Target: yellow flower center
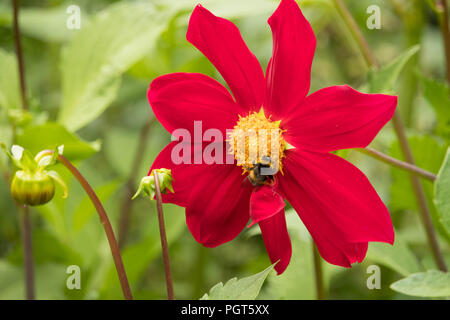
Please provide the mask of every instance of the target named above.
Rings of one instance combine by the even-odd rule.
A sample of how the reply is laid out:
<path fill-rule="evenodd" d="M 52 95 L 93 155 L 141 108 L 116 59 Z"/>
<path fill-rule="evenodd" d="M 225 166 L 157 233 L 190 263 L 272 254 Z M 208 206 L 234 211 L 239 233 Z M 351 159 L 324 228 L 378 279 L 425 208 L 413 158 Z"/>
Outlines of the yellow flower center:
<path fill-rule="evenodd" d="M 273 175 L 278 171 L 282 172 L 282 160 L 286 146 L 285 141 L 282 136 L 284 131 L 280 127 L 280 121 L 271 121 L 270 118 L 266 118 L 262 110 L 259 112 L 254 112 L 244 117 L 239 116 L 239 119 L 232 131 L 228 133 L 229 153 L 234 155 L 238 165 L 243 167 L 243 173 L 249 172 L 258 165 L 261 165 L 272 169 Z"/>

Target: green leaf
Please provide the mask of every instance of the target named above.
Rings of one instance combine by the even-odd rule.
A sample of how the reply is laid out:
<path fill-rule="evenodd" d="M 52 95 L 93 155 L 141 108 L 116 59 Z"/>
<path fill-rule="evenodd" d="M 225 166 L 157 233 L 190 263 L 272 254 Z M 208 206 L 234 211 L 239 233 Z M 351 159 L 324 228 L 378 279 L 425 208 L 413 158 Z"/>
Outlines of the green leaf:
<path fill-rule="evenodd" d="M 147 174 L 152 163 L 162 148 L 167 144 L 167 140 L 170 139 L 163 130 L 151 129 L 150 136 L 152 137 L 147 143 L 145 150 L 137 150 L 139 139 L 139 132 L 117 128 L 111 128 L 104 142 L 104 150 L 111 165 L 117 172 L 120 175 L 124 178 L 129 177 L 136 152 L 144 152 L 143 158 L 146 161 L 142 161 L 140 167 L 135 169 L 141 176 Z M 139 180 L 134 182 L 138 184 Z"/>
<path fill-rule="evenodd" d="M 446 151 L 446 146 L 442 141 L 431 136 L 421 136 L 417 135 L 409 137 L 408 141 L 411 147 L 415 161 L 417 166 L 434 173 L 437 173 L 444 159 Z M 409 179 L 408 173 L 393 167 L 392 172 L 393 182 L 391 186 L 391 210 L 408 211 L 413 211 L 418 212 L 418 206 Z M 434 185 L 431 181 L 425 180 L 421 180 L 424 189 L 433 222 L 440 234 L 450 240 L 450 235 L 443 226 L 439 218 L 437 210 L 433 201 L 434 197 Z M 395 158 L 402 159 L 402 153 L 397 140 L 390 148 L 389 154 Z"/>
<path fill-rule="evenodd" d="M 20 19 L 21 29 L 25 34 L 45 42 L 67 42 L 80 30 L 74 29 L 70 29 L 66 27 L 67 21 L 70 16 L 70 14 L 66 12 L 68 6 L 60 6 L 62 7 L 48 8 L 44 9 L 40 8 L 24 8 L 20 13 Z M 86 10 L 81 10 L 81 29 L 88 21 L 88 15 Z"/>
<path fill-rule="evenodd" d="M 288 267 L 282 275 L 273 275 L 268 278 L 267 292 L 270 297 L 276 299 L 316 299 L 316 290 L 314 276 L 314 265 L 311 239 L 301 239 L 297 234 L 291 234 L 292 252 L 292 256 Z"/>
<path fill-rule="evenodd" d="M 450 102 L 450 91 L 448 87 L 445 83 L 441 83 L 431 79 L 428 79 L 423 76 L 419 74 L 419 78 L 421 82 L 423 90 L 423 94 L 428 103 L 432 106 L 436 114 L 437 120 L 436 132 L 448 138 L 450 137 L 450 114 L 449 110 Z"/>
<path fill-rule="evenodd" d="M 267 14 L 273 12 L 277 5 L 273 0 L 249 0 L 245 1 L 235 0 L 211 0 L 205 3 L 205 7 L 216 15 L 228 19 L 233 19 L 258 15 L 263 14 Z M 187 15 L 182 16 L 180 21 L 183 25 L 187 25 L 189 20 L 188 17 L 199 2 L 198 0 L 159 0 L 159 5 L 170 7 L 176 6 L 180 11 L 184 11 Z"/>
<path fill-rule="evenodd" d="M 38 229 L 34 228 L 32 237 L 33 241 L 33 249 L 38 253 L 34 257 L 35 264 L 41 265 L 49 263 L 57 263 L 62 265 L 79 264 L 82 262 L 78 254 L 73 251 L 73 249 L 59 239 L 50 231 L 43 229 Z M 23 264 L 23 254 L 21 245 L 17 244 L 15 248 L 8 254 L 8 261 L 14 264 L 21 265 Z"/>
<path fill-rule="evenodd" d="M 417 45 L 410 48 L 405 52 L 399 56 L 389 64 L 383 67 L 377 71 L 373 69 L 369 72 L 368 80 L 369 84 L 368 88 L 370 93 L 388 93 L 388 94 L 393 92 L 395 83 L 401 71 L 409 60 L 419 51 L 420 47 Z"/>
<path fill-rule="evenodd" d="M 395 271 L 404 276 L 408 276 L 409 274 L 421 271 L 421 267 L 416 258 L 407 245 L 401 239 L 397 234 L 393 247 L 389 244 L 381 243 L 375 243 L 373 242 L 369 244 L 369 247 L 366 258 L 372 260 L 375 262 L 385 266 Z"/>
<path fill-rule="evenodd" d="M 314 276 L 314 267 L 311 237 L 294 210 L 291 209 L 286 211 L 286 219 L 292 245 L 292 256 L 289 265 L 283 274 L 269 276 L 266 291 L 271 298 L 278 299 L 316 299 L 316 290 Z M 256 226 L 259 232 L 260 234 L 260 229 Z"/>
<path fill-rule="evenodd" d="M 440 271 L 434 270 L 430 270 L 422 273 L 416 273 L 394 283 L 390 287 L 391 289 L 404 294 L 412 296 L 423 297 L 445 297 L 450 296 L 450 273 L 445 273 Z"/>
<path fill-rule="evenodd" d="M 271 274 L 268 278 L 264 293 L 271 299 L 289 299 L 293 300 L 300 299 L 316 299 L 317 295 L 314 277 L 314 265 L 312 247 L 312 240 L 310 234 L 293 209 L 288 209 L 286 212 L 286 221 L 291 239 L 292 247 L 292 256 L 289 265 L 282 275 Z M 328 288 L 330 278 L 335 274 L 345 269 L 323 262 L 324 284 Z M 253 236 L 261 234 L 260 228 L 256 226 L 251 228 L 247 233 L 248 236 Z"/>
<path fill-rule="evenodd" d="M 68 41 L 77 33 L 78 29 L 70 29 L 65 26 L 70 15 L 67 11 L 68 5 L 50 8 L 41 8 L 23 7 L 20 9 L 19 16 L 21 31 L 24 34 L 45 42 L 64 42 Z M 10 7 L 4 7 L 0 6 L 0 25 L 7 27 L 11 27 L 13 13 Z M 89 18 L 86 10 L 82 10 L 81 15 L 81 27 L 83 27 L 85 23 L 87 23 Z"/>
<path fill-rule="evenodd" d="M 87 195 L 81 202 L 75 211 L 73 215 L 73 222 L 72 227 L 75 233 L 76 232 L 80 231 L 91 218 L 96 215 L 96 212 L 89 197 Z M 100 187 L 98 187 L 95 191 L 99 199 L 103 202 L 112 196 L 117 189 L 119 184 L 116 180 L 106 184 Z"/>
<path fill-rule="evenodd" d="M 82 140 L 76 135 L 68 131 L 65 127 L 60 124 L 50 122 L 42 125 L 27 126 L 17 137 L 17 143 L 21 146 L 35 154 L 45 149 L 53 149 L 58 146 L 64 145 L 64 156 L 72 161 L 87 158 L 94 154 L 100 150 L 100 145 L 99 141 L 91 142 L 86 142 Z"/>
<path fill-rule="evenodd" d="M 222 282 L 220 282 L 210 289 L 209 294 L 205 294 L 200 300 L 252 300 L 256 299 L 264 282 L 268 275 L 274 268 L 275 263 L 267 268 L 263 271 L 254 275 L 238 280 L 237 278 L 233 278 L 226 282 L 224 286 Z"/>
<path fill-rule="evenodd" d="M 120 83 L 122 74 L 145 55 L 155 44 L 162 31 L 166 28 L 172 11 L 163 11 L 149 2 L 128 2 L 112 5 L 95 16 L 90 24 L 82 28 L 69 45 L 64 51 L 62 57 L 62 85 L 63 97 L 59 117 L 59 121 L 72 131 L 78 130 L 98 117 L 110 104 L 116 96 Z"/>
<path fill-rule="evenodd" d="M 437 176 L 437 180 L 435 182 L 435 188 L 434 190 L 435 200 L 434 200 L 438 210 L 439 220 L 450 235 L 450 148 L 448 148 L 447 153 L 442 166 Z"/>
<path fill-rule="evenodd" d="M 20 95 L 18 70 L 16 57 L 14 55 L 7 52 L 0 48 L 0 108 L 11 109 L 20 108 L 21 104 L 21 99 Z"/>
<path fill-rule="evenodd" d="M 36 290 L 36 298 L 45 300 L 56 299 L 64 299 L 64 289 L 67 275 L 65 272 L 67 266 L 55 264 L 46 264 L 44 265 L 36 266 L 35 270 Z M 0 300 L 9 299 L 7 300 L 23 299 L 25 298 L 24 293 L 23 268 L 15 266 L 3 260 L 0 260 Z"/>

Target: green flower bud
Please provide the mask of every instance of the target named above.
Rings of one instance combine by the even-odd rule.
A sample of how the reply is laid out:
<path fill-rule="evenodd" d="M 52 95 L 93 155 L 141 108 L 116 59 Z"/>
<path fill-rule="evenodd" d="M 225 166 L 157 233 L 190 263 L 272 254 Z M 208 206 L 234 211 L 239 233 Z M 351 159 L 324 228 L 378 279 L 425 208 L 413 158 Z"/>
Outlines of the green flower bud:
<path fill-rule="evenodd" d="M 55 192 L 55 182 L 61 185 L 64 191 L 63 198 L 67 197 L 67 187 L 65 183 L 56 171 L 47 171 L 46 167 L 55 164 L 57 155 L 62 153 L 64 148 L 60 147 L 52 152 L 46 151 L 40 152 L 37 156 L 33 158 L 32 154 L 28 151 L 19 146 L 15 145 L 11 148 L 11 152 L 7 150 L 5 146 L 1 145 L 5 152 L 11 159 L 14 165 L 21 169 L 14 174 L 11 184 L 11 196 L 19 203 L 30 206 L 35 206 L 42 205 L 49 202 L 54 196 Z"/>
<path fill-rule="evenodd" d="M 173 193 L 174 192 L 172 184 L 173 178 L 171 174 L 171 169 L 159 168 L 161 169 L 154 169 L 149 175 L 142 178 L 138 189 L 136 193 L 132 199 L 134 199 L 142 193 L 148 196 L 153 200 L 156 192 L 155 185 L 155 180 L 154 173 L 156 172 L 158 179 L 161 194 L 162 193 L 167 193 L 167 189 Z"/>
<path fill-rule="evenodd" d="M 28 173 L 22 170 L 16 172 L 11 183 L 11 194 L 14 200 L 15 200 L 19 203 L 31 206 L 35 206 L 42 205 L 50 201 L 53 197 L 55 193 L 55 184 L 53 179 L 45 171 L 43 172 Z"/>

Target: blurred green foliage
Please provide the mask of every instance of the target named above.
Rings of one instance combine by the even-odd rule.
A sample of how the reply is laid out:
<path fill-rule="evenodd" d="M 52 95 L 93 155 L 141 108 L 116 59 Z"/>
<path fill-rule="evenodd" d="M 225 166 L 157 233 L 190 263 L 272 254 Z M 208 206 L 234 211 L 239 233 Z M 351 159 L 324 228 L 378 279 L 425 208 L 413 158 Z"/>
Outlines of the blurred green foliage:
<path fill-rule="evenodd" d="M 30 0 L 22 3 L 20 19 L 31 110 L 26 114 L 20 111 L 19 83 L 11 25 L 11 8 L 7 0 L 0 3 L 0 141 L 10 145 L 15 141 L 34 152 L 64 144 L 66 153 L 95 188 L 109 215 L 115 230 L 119 230 L 120 212 L 125 198 L 133 196 L 127 188 L 129 179 L 136 187 L 161 149 L 170 141 L 170 135 L 157 123 L 152 123 L 143 146 L 138 143 L 151 113 L 146 97 L 147 86 L 158 75 L 174 72 L 201 72 L 224 82 L 207 59 L 185 40 L 189 14 L 199 1 L 215 14 L 236 22 L 246 41 L 265 69 L 272 53 L 272 36 L 266 21 L 277 6 L 277 0 L 149 0 L 145 1 L 71 0 Z M 434 13 L 423 0 L 352 0 L 346 1 L 382 67 L 380 71 L 368 70 L 349 32 L 330 0 L 305 0 L 299 2 L 317 36 L 317 47 L 312 72 L 311 92 L 330 85 L 346 84 L 372 92 L 392 92 L 399 95 L 400 112 L 408 126 L 409 139 L 418 165 L 434 173 L 439 171 L 449 145 L 450 119 L 449 91 L 444 79 L 445 71 L 444 51 L 438 23 Z M 290 266 L 281 277 L 267 269 L 270 263 L 257 227 L 253 227 L 231 242 L 213 249 L 207 249 L 196 243 L 186 227 L 183 209 L 173 205 L 164 206 L 176 298 L 181 299 L 198 299 L 208 292 L 210 297 L 235 297 L 233 291 L 249 290 L 248 297 L 255 297 L 267 276 L 258 298 L 273 299 L 314 299 L 316 295 L 314 282 L 311 238 L 295 213 L 288 209 L 287 218 L 293 244 L 293 256 Z M 356 152 L 340 153 L 364 171 L 390 210 L 396 231 L 396 245 L 371 244 L 365 261 L 349 270 L 323 263 L 328 298 L 335 299 L 404 299 L 410 296 L 429 297 L 449 295 L 448 275 L 428 270 L 436 269 L 417 212 L 417 208 L 407 174 Z M 71 192 L 66 200 L 58 193 L 52 202 L 32 210 L 34 258 L 36 263 L 37 299 L 122 299 L 122 294 L 106 238 L 91 204 L 81 188 L 65 169 L 58 164 L 55 168 L 68 183 Z M 139 197 L 128 214 L 129 230 L 127 241 L 122 250 L 124 263 L 136 299 L 165 299 L 164 273 L 154 203 Z M 24 290 L 21 247 L 18 214 L 5 179 L 0 179 L 0 299 L 22 299 Z M 448 204 L 442 205 L 449 197 L 448 161 L 441 174 L 446 176 L 436 191 L 438 198 L 435 207 L 433 183 L 423 182 L 445 259 L 450 260 Z M 373 147 L 401 159 L 401 154 L 392 129 L 388 124 L 373 143 Z M 366 285 L 367 266 L 379 263 L 382 273 L 380 290 L 369 290 Z M 382 28 L 377 30 L 366 29 L 367 7 L 373 4 L 380 6 Z M 79 265 L 81 269 L 81 290 L 68 290 L 66 268 L 70 265 Z M 68 5 L 78 5 L 81 9 L 81 30 L 72 30 L 66 27 Z M 4 156 L 0 154 L 0 172 L 7 177 L 9 164 Z M 136 154 L 142 154 L 142 162 L 135 164 Z M 241 279 L 214 286 L 235 277 Z M 245 278 L 265 270 L 252 278 Z"/>

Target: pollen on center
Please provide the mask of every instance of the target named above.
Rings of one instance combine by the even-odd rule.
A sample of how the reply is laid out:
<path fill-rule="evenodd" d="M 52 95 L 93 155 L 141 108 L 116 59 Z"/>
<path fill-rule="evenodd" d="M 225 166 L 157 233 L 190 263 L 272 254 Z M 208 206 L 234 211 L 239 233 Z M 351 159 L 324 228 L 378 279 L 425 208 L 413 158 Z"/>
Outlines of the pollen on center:
<path fill-rule="evenodd" d="M 237 165 L 242 166 L 244 173 L 250 171 L 256 164 L 268 164 L 277 171 L 282 172 L 282 160 L 286 147 L 286 143 L 283 137 L 284 130 L 280 129 L 280 121 L 272 121 L 261 112 L 254 112 L 245 117 L 239 116 L 239 119 L 231 132 L 228 132 L 227 140 L 229 143 L 228 153 L 233 154 L 237 161 Z"/>

